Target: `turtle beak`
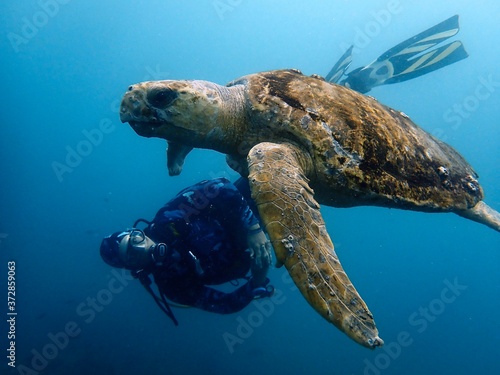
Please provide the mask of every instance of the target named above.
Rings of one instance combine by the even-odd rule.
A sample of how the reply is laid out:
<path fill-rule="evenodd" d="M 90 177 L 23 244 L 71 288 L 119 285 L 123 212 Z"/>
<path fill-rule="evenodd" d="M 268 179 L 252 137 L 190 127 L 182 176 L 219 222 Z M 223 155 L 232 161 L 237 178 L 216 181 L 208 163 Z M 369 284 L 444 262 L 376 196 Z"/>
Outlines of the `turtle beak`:
<path fill-rule="evenodd" d="M 142 84 L 137 84 L 129 87 L 128 91 L 124 94 L 120 107 L 120 120 L 124 123 L 126 122 L 149 123 L 153 124 L 158 122 L 158 114 L 155 109 L 151 107 L 147 99 L 147 87 Z"/>
<path fill-rule="evenodd" d="M 120 112 L 120 119 L 122 123 L 125 123 L 133 121 L 133 119 L 130 113 L 125 111 L 124 111 L 123 107 L 121 107 Z"/>
<path fill-rule="evenodd" d="M 120 119 L 122 123 L 131 122 L 138 119 L 142 115 L 147 111 L 145 104 L 145 97 L 144 93 L 140 90 L 134 87 L 135 85 L 129 87 L 128 92 L 125 93 L 121 102 L 120 109 Z"/>

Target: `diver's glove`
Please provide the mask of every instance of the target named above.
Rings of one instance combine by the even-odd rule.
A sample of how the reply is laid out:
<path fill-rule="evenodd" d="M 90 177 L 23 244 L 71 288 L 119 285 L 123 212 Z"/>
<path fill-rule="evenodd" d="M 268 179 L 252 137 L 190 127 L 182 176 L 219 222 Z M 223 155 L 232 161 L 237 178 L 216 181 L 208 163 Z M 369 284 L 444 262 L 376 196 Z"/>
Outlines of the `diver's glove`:
<path fill-rule="evenodd" d="M 275 287 L 269 284 L 270 281 L 269 278 L 266 278 L 265 282 L 261 284 L 257 287 L 253 288 L 252 293 L 254 299 L 257 299 L 267 297 L 271 297 L 274 293 Z M 249 284 L 252 284 L 252 278 L 249 282 Z"/>

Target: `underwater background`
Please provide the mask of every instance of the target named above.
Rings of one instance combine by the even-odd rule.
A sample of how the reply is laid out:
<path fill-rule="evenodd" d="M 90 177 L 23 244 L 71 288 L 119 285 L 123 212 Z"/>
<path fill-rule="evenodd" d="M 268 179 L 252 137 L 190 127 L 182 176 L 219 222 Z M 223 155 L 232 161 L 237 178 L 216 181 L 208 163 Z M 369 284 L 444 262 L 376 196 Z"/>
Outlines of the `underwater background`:
<path fill-rule="evenodd" d="M 223 316 L 192 309 L 174 309 L 181 326 L 175 328 L 137 281 L 105 264 L 98 255 L 101 237 L 130 226 L 139 217 L 149 218 L 180 189 L 204 179 L 222 176 L 235 180 L 238 176 L 226 166 L 224 156 L 204 149 L 191 152 L 180 177 L 167 176 L 164 140 L 141 138 L 118 119 L 118 103 L 128 86 L 139 81 L 165 79 L 203 79 L 223 84 L 248 73 L 283 68 L 298 68 L 306 74 L 326 74 L 349 45 L 355 44 L 352 69 L 369 63 L 389 48 L 455 14 L 460 14 L 460 33 L 454 38 L 462 41 L 470 56 L 456 64 L 408 82 L 375 88 L 369 95 L 409 115 L 417 124 L 455 147 L 477 171 L 489 205 L 500 210 L 500 134 L 499 1 L 378 0 L 362 1 L 232 0 L 166 1 L 25 0 L 0 3 L 1 124 L 0 129 L 1 212 L 0 223 L 0 373 L 5 374 L 317 374 L 500 374 L 500 318 L 500 233 L 453 214 L 429 214 L 370 207 L 345 209 L 321 208 L 341 262 L 372 312 L 386 346 L 371 351 L 355 343 L 313 311 L 292 284 L 284 268 L 270 270 L 270 278 L 280 294 L 275 298 L 252 303 L 240 313 Z M 8 314 L 8 261 L 15 270 L 15 320 Z M 16 368 L 8 357 L 14 342 Z"/>

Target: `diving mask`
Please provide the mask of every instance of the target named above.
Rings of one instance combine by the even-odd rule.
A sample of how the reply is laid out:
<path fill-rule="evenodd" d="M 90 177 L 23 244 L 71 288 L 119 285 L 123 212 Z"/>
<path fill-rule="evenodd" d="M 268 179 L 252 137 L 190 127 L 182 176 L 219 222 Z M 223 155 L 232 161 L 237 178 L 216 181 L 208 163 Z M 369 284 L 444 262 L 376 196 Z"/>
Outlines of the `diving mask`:
<path fill-rule="evenodd" d="M 119 255 L 125 266 L 125 268 L 133 270 L 142 269 L 150 265 L 153 261 L 153 251 L 156 246 L 156 243 L 146 236 L 142 230 L 138 229 L 132 229 L 129 234 L 125 235 L 122 239 L 119 245 Z"/>

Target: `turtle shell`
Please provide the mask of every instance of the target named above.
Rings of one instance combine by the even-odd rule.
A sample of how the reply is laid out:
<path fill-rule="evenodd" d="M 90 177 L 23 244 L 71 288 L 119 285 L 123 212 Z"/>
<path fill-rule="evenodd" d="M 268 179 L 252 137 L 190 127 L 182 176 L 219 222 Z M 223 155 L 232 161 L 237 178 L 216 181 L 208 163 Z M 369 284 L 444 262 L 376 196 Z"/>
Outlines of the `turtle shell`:
<path fill-rule="evenodd" d="M 319 203 L 340 207 L 363 205 L 373 205 L 430 211 L 452 211 L 468 209 L 483 199 L 483 192 L 477 181 L 477 175 L 465 159 L 452 148 L 416 125 L 403 113 L 382 105 L 374 99 L 339 85 L 329 83 L 316 76 L 309 77 L 295 70 L 279 70 L 248 75 L 232 82 L 228 86 L 244 84 L 248 106 L 249 138 L 253 144 L 263 141 L 280 143 L 289 142 L 299 146 L 312 156 L 314 168 L 308 175 Z"/>

